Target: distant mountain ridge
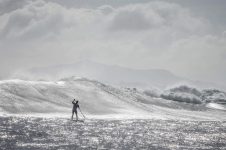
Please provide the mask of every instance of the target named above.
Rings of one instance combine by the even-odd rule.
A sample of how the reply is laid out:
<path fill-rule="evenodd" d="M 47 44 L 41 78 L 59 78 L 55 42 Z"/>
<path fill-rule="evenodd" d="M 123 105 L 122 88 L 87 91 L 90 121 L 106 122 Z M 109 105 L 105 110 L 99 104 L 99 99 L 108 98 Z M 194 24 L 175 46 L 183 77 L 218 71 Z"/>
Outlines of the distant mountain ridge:
<path fill-rule="evenodd" d="M 84 77 L 100 81 L 106 83 L 114 85 L 134 87 L 150 87 L 148 86 L 157 87 L 166 87 L 166 85 L 171 85 L 177 82 L 184 80 L 183 78 L 177 76 L 166 70 L 155 69 L 145 70 L 132 69 L 119 66 L 105 65 L 100 63 L 89 61 L 81 61 L 76 63 L 70 64 L 65 64 L 45 67 L 35 68 L 30 69 L 26 71 L 25 77 L 37 79 L 42 79 L 46 80 L 53 79 L 57 80 L 63 78 L 71 76 L 75 76 Z M 23 74 L 17 74 L 16 76 L 23 78 Z"/>
<path fill-rule="evenodd" d="M 181 77 L 175 75 L 169 71 L 165 70 L 157 69 L 142 70 L 136 69 L 132 69 L 124 67 L 112 65 L 107 65 L 91 61 L 81 61 L 71 64 L 64 64 L 52 66 L 35 68 L 30 69 L 26 71 L 25 79 L 27 76 L 31 79 L 58 80 L 62 78 L 73 76 L 84 77 L 91 79 L 97 80 L 101 82 L 113 85 L 120 86 L 134 87 L 143 88 L 149 88 L 154 87 L 162 89 L 177 84 L 188 84 L 197 85 L 203 87 L 211 87 L 216 85 L 211 84 L 194 81 Z M 20 77 L 18 78 L 24 78 L 22 73 L 22 76 L 19 74 L 15 75 Z"/>

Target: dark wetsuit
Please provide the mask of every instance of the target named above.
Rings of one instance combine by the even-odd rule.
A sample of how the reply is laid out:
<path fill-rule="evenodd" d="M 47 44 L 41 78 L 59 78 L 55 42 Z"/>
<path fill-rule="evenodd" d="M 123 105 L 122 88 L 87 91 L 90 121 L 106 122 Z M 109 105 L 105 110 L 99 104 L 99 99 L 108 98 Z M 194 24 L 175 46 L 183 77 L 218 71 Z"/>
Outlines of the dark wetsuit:
<path fill-rule="evenodd" d="M 77 112 L 77 108 L 79 108 L 79 107 L 78 103 L 75 103 L 74 101 L 72 102 L 73 106 L 72 112 L 78 113 Z"/>
<path fill-rule="evenodd" d="M 73 106 L 72 113 L 72 117 L 71 118 L 73 119 L 74 112 L 76 115 L 76 120 L 78 120 L 77 110 L 79 107 L 78 102 L 76 102 L 72 101 Z"/>

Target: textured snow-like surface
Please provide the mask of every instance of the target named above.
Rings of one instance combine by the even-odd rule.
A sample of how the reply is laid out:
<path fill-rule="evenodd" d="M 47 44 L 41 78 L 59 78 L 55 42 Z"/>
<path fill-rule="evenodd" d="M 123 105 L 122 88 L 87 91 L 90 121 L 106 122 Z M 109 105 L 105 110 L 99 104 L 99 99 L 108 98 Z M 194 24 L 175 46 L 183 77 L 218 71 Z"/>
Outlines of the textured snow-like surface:
<path fill-rule="evenodd" d="M 47 81 L 32 81 L 14 80 L 0 81 L 0 114 L 4 115 L 8 115 L 43 116 L 50 116 L 66 117 L 70 116 L 72 106 L 71 102 L 74 98 L 79 100 L 80 106 L 83 112 L 88 118 L 111 119 L 173 119 L 206 120 L 226 120 L 226 110 L 224 105 L 218 104 L 218 107 L 212 107 L 208 106 L 204 103 L 198 104 L 192 104 L 152 97 L 136 89 L 126 88 L 118 88 L 103 84 L 99 82 L 82 78 L 73 78 L 67 78 L 60 81 L 53 82 Z"/>
<path fill-rule="evenodd" d="M 226 149 L 226 122 L 214 121 L 195 121 L 161 120 L 87 120 L 83 123 L 61 118 L 36 118 L 0 117 L 0 138 L 0 146 L 2 150 L 16 150 L 21 149 L 25 150 L 36 149 L 49 150 L 54 149 L 62 149 L 66 150 L 73 149 L 118 149 L 116 150 L 125 149 L 170 149 L 177 150 L 186 149 L 190 150 L 197 149 L 203 149 L 207 150 L 218 149 Z"/>

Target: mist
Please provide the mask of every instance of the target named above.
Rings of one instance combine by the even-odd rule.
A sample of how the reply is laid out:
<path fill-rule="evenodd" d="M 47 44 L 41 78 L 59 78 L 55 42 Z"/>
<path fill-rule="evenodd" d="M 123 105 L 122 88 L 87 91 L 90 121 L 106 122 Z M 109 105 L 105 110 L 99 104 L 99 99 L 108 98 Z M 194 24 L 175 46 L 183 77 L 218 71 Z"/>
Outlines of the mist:
<path fill-rule="evenodd" d="M 134 1 L 130 2 L 96 1 L 91 2 L 71 1 L 46 1 L 42 0 L 32 1 L 21 1 L 17 2 L 9 0 L 0 1 L 1 10 L 0 13 L 0 75 L 1 79 L 9 79 L 18 71 L 39 67 L 45 67 L 62 64 L 69 64 L 84 60 L 89 60 L 109 65 L 117 65 L 134 69 L 160 69 L 167 70 L 175 74 L 186 78 L 225 85 L 226 66 L 226 49 L 225 23 L 219 19 L 225 9 L 225 2 L 220 6 L 214 4 L 212 9 L 219 7 L 220 14 L 216 12 L 217 19 L 213 19 L 212 14 L 208 13 L 202 13 L 207 11 L 206 4 L 210 7 L 213 2 L 209 1 L 205 1 L 206 5 L 202 7 L 198 8 L 194 6 L 196 2 L 162 1 Z"/>

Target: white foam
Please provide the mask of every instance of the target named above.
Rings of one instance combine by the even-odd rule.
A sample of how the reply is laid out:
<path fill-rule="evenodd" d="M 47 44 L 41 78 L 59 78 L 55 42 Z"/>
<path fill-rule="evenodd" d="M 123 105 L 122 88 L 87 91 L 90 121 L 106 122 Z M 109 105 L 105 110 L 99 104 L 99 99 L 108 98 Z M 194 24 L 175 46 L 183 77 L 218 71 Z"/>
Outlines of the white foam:
<path fill-rule="evenodd" d="M 222 104 L 212 103 L 208 103 L 206 106 L 206 107 L 216 109 L 222 110 L 226 110 L 225 106 L 221 105 Z"/>
<path fill-rule="evenodd" d="M 42 81 L 35 81 L 13 80 L 1 81 L 0 88 L 0 114 L 21 115 L 60 117 L 70 118 L 72 105 L 71 102 L 74 98 L 78 99 L 81 108 L 83 112 L 88 118 L 105 119 L 145 119 L 196 119 L 213 120 L 217 119 L 221 120 L 226 114 L 222 109 L 222 107 L 210 105 L 213 109 L 214 108 L 220 111 L 205 112 L 200 109 L 204 106 L 199 105 L 195 106 L 201 111 L 192 111 L 193 105 L 191 106 L 177 102 L 164 100 L 160 98 L 153 98 L 137 90 L 131 90 L 109 86 L 96 81 L 81 79 L 83 80 L 61 81 L 56 82 Z"/>

